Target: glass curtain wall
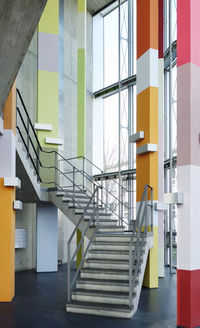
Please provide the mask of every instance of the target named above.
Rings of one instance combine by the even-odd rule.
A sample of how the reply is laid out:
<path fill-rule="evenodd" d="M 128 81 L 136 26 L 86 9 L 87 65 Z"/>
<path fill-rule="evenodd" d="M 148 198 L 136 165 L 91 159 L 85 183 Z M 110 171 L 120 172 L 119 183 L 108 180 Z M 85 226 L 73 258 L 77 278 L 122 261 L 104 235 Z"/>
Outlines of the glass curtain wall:
<path fill-rule="evenodd" d="M 113 172 L 119 172 L 117 179 L 115 177 L 115 182 L 110 179 L 106 182 L 109 191 L 123 202 L 120 216 L 127 219 L 133 214 L 133 200 L 135 197 L 135 185 L 133 181 L 128 181 L 127 176 L 122 176 L 121 171 L 135 168 L 135 148 L 133 144 L 129 144 L 129 135 L 133 134 L 136 123 L 135 91 L 134 85 L 128 82 L 122 88 L 122 81 L 127 80 L 135 74 L 136 62 L 136 19 L 136 0 L 116 1 L 115 7 L 111 6 L 111 10 L 106 12 L 102 12 L 103 18 L 103 89 L 111 88 L 111 91 L 102 95 L 103 105 L 103 171 L 108 173 Z M 119 204 L 115 203 L 113 206 L 115 210 L 120 212 Z M 128 196 L 128 190 L 132 192 L 131 196 Z M 119 184 L 123 186 L 120 192 L 119 188 Z"/>
<path fill-rule="evenodd" d="M 164 85 L 165 93 L 164 97 L 165 101 L 164 108 L 165 123 L 164 127 L 165 131 L 165 147 L 164 151 L 165 157 L 165 161 L 168 161 L 168 165 L 165 165 L 165 192 L 177 192 L 177 172 L 176 167 L 177 145 L 177 72 L 176 59 L 173 55 L 174 48 L 176 50 L 177 30 L 177 0 L 164 0 L 164 46 L 165 54 L 169 53 L 170 43 L 172 53 L 171 60 L 169 60 L 169 64 L 164 71 Z M 172 273 L 175 272 L 176 266 L 176 250 L 177 228 L 177 210 L 176 205 L 170 205 L 165 214 L 165 264 L 170 266 Z M 171 161 L 169 160 L 171 156 Z"/>

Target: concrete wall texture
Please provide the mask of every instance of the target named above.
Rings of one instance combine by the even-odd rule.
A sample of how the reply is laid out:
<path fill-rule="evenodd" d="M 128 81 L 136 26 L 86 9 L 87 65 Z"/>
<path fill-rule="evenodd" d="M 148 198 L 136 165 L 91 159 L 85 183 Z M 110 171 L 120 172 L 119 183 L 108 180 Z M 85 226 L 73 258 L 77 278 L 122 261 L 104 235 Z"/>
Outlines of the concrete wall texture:
<path fill-rule="evenodd" d="M 58 137 L 64 140 L 63 146 L 59 146 L 59 152 L 66 158 L 77 156 L 77 70 L 78 64 L 77 60 L 78 38 L 77 24 L 76 24 L 78 12 L 78 0 L 59 0 L 59 65 L 58 69 L 59 73 L 59 87 L 58 130 Z M 38 70 L 38 33 L 36 31 L 17 77 L 17 87 L 21 93 L 32 121 L 33 123 L 37 122 L 37 109 Z M 36 268 L 36 204 L 24 204 L 23 210 L 17 213 L 16 222 L 16 228 L 24 228 L 28 229 L 28 247 L 24 249 L 20 249 L 16 251 L 16 270 Z M 92 87 L 93 83 L 92 64 L 92 56 L 93 52 L 92 47 L 93 31 L 92 16 L 87 11 L 87 43 L 86 66 L 86 107 L 85 120 L 86 124 L 85 129 L 85 143 L 86 147 L 85 152 L 86 157 L 92 160 L 92 129 L 91 129 L 93 118 L 92 112 L 93 108 Z M 58 210 L 58 259 L 63 262 L 67 262 L 67 242 L 75 226 Z M 74 239 L 74 248 L 76 243 Z"/>

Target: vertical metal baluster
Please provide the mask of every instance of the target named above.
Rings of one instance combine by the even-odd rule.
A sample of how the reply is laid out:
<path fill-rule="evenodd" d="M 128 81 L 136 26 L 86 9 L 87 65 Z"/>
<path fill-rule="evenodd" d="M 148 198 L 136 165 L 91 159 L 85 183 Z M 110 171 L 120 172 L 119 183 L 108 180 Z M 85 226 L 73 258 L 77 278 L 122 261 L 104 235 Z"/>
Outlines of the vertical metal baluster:
<path fill-rule="evenodd" d="M 103 171 L 101 171 L 101 205 L 103 208 Z"/>
<path fill-rule="evenodd" d="M 83 190 L 84 192 L 85 186 L 85 177 L 84 179 L 85 171 L 85 157 L 83 157 L 83 177 L 82 178 Z"/>
<path fill-rule="evenodd" d="M 71 300 L 71 289 L 70 291 L 71 285 L 71 277 L 70 279 L 71 270 L 70 255 L 70 243 L 68 243 L 68 265 L 67 263 L 68 269 L 67 283 L 68 297 L 68 302 L 72 301 Z"/>
<path fill-rule="evenodd" d="M 133 280 L 132 282 L 133 274 L 133 259 L 132 248 L 132 244 L 130 244 L 129 247 L 129 307 L 132 307 L 132 302 L 133 286 Z"/>
<path fill-rule="evenodd" d="M 99 220 L 99 187 L 97 187 L 97 220 Z"/>
<path fill-rule="evenodd" d="M 28 159 L 30 155 L 29 144 L 29 140 L 30 136 L 29 135 L 30 128 L 29 124 L 30 126 L 29 122 L 29 118 L 27 116 L 27 131 L 28 129 L 27 136 L 27 146 L 28 154 L 27 152 L 27 157 Z"/>
<path fill-rule="evenodd" d="M 73 165 L 73 206 L 75 206 L 75 168 Z"/>
<path fill-rule="evenodd" d="M 151 189 L 151 232 L 153 232 L 153 189 Z"/>
<path fill-rule="evenodd" d="M 57 187 L 59 183 L 58 182 L 58 169 L 57 171 L 58 165 L 58 155 L 56 151 L 55 154 L 55 164 L 54 162 L 55 170 L 55 187 Z"/>

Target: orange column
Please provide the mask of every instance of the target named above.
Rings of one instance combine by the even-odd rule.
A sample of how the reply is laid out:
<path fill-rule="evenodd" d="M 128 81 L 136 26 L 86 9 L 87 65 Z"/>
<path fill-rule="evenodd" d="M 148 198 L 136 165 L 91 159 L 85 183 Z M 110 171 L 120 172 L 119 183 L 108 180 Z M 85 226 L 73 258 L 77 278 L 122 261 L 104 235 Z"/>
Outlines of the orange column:
<path fill-rule="evenodd" d="M 137 132 L 142 131 L 144 132 L 144 138 L 137 142 L 137 155 L 136 159 L 137 177 L 137 206 L 139 206 L 143 191 L 146 184 L 153 186 L 153 201 L 158 202 L 158 115 L 158 0 L 137 0 Z M 154 240 L 154 246 L 150 251 L 144 281 L 144 285 L 150 288 L 154 288 L 158 287 L 158 213 L 154 210 L 154 220 L 153 224 Z"/>
<path fill-rule="evenodd" d="M 0 168 L 0 302 L 11 302 L 15 294 L 15 212 L 13 208 L 13 203 L 15 199 L 15 187 L 4 187 L 4 177 L 15 178 L 15 170 L 16 162 L 15 158 L 16 120 L 16 87 L 15 84 L 11 90 L 4 108 L 4 125 L 3 134 L 0 138 L 0 151 L 1 155 Z"/>

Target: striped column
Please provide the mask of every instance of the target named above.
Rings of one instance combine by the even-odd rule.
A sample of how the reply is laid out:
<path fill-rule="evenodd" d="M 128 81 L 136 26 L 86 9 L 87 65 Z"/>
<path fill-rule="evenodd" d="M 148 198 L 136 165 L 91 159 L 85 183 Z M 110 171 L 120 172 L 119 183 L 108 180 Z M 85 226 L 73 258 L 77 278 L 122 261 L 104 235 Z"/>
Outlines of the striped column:
<path fill-rule="evenodd" d="M 59 0 L 48 0 L 38 26 L 38 105 L 37 122 L 43 124 L 50 125 L 52 129 L 44 129 L 38 130 L 38 137 L 43 148 L 47 150 L 58 150 L 58 114 L 59 98 L 58 94 L 59 86 L 58 72 L 59 66 Z M 52 181 L 54 178 L 54 172 L 45 170 L 45 171 L 41 172 L 44 180 Z M 42 160 L 49 166 L 54 164 L 54 156 L 45 156 Z M 47 137 L 51 141 L 46 141 Z"/>
<path fill-rule="evenodd" d="M 78 65 L 77 88 L 77 156 L 85 156 L 85 118 L 86 112 L 85 114 L 86 108 L 86 20 L 87 16 L 86 15 L 87 11 L 86 10 L 86 6 L 87 0 L 78 0 L 78 34 L 77 38 L 78 42 L 78 55 L 77 53 L 78 61 Z M 82 251 L 81 246 L 77 255 L 77 268 L 81 262 L 82 256 Z M 77 246 L 82 238 L 82 234 L 79 229 L 77 232 Z"/>
<path fill-rule="evenodd" d="M 158 133 L 159 131 L 158 154 L 158 163 L 159 161 L 158 170 L 158 199 L 159 203 L 164 204 L 164 69 L 163 46 L 163 38 L 164 36 L 163 31 L 164 15 L 163 0 L 159 0 L 159 14 L 158 18 L 159 30 L 159 38 L 158 42 L 159 46 L 159 57 L 158 64 L 159 74 L 158 72 L 159 78 L 159 89 L 158 93 L 159 105 L 159 128 Z M 158 211 L 158 219 L 159 241 L 159 249 L 158 253 L 159 259 L 159 277 L 164 277 L 164 211 Z"/>
<path fill-rule="evenodd" d="M 177 95 L 178 102 L 177 115 L 177 161 L 178 191 L 184 192 L 184 204 L 178 207 L 177 248 L 177 325 L 183 327 L 200 327 L 200 220 L 199 216 L 200 210 L 200 44 L 199 40 L 200 24 L 199 14 L 200 12 L 200 0 L 178 0 L 177 3 Z"/>
<path fill-rule="evenodd" d="M 13 203 L 15 199 L 15 186 L 4 187 L 4 178 L 8 177 L 14 180 L 16 172 L 16 96 L 16 87 L 15 83 L 11 90 L 4 108 L 4 117 L 3 134 L 0 138 L 0 152 L 1 156 L 0 165 L 0 302 L 11 302 L 15 294 L 15 212 L 13 209 Z"/>
<path fill-rule="evenodd" d="M 38 136 L 40 143 L 44 150 L 57 150 L 60 143 L 58 136 L 59 101 L 59 76 L 58 72 L 59 68 L 59 0 L 48 0 L 38 26 L 38 110 L 37 117 L 38 123 L 43 125 L 38 131 Z M 58 250 L 58 246 L 57 242 L 58 238 L 58 209 L 50 203 L 44 204 L 37 204 L 37 251 L 36 272 L 48 272 L 57 271 Z M 40 172 L 43 181 L 53 182 L 55 178 L 55 173 L 54 169 L 50 170 L 41 169 Z M 55 156 L 53 153 L 52 155 L 41 153 L 40 156 L 42 163 L 47 166 L 55 166 Z"/>
<path fill-rule="evenodd" d="M 158 146 L 158 61 L 158 0 L 137 0 L 137 131 L 144 131 L 144 139 L 137 143 L 137 154 L 140 147 L 150 143 Z M 136 195 L 138 205 L 141 199 L 145 184 L 148 184 L 152 186 L 154 190 L 154 202 L 158 202 L 158 151 L 137 155 L 136 161 L 137 173 L 137 197 Z M 154 288 L 158 287 L 158 212 L 154 211 L 154 246 L 150 251 L 145 276 L 144 281 L 144 285 L 150 288 Z"/>

